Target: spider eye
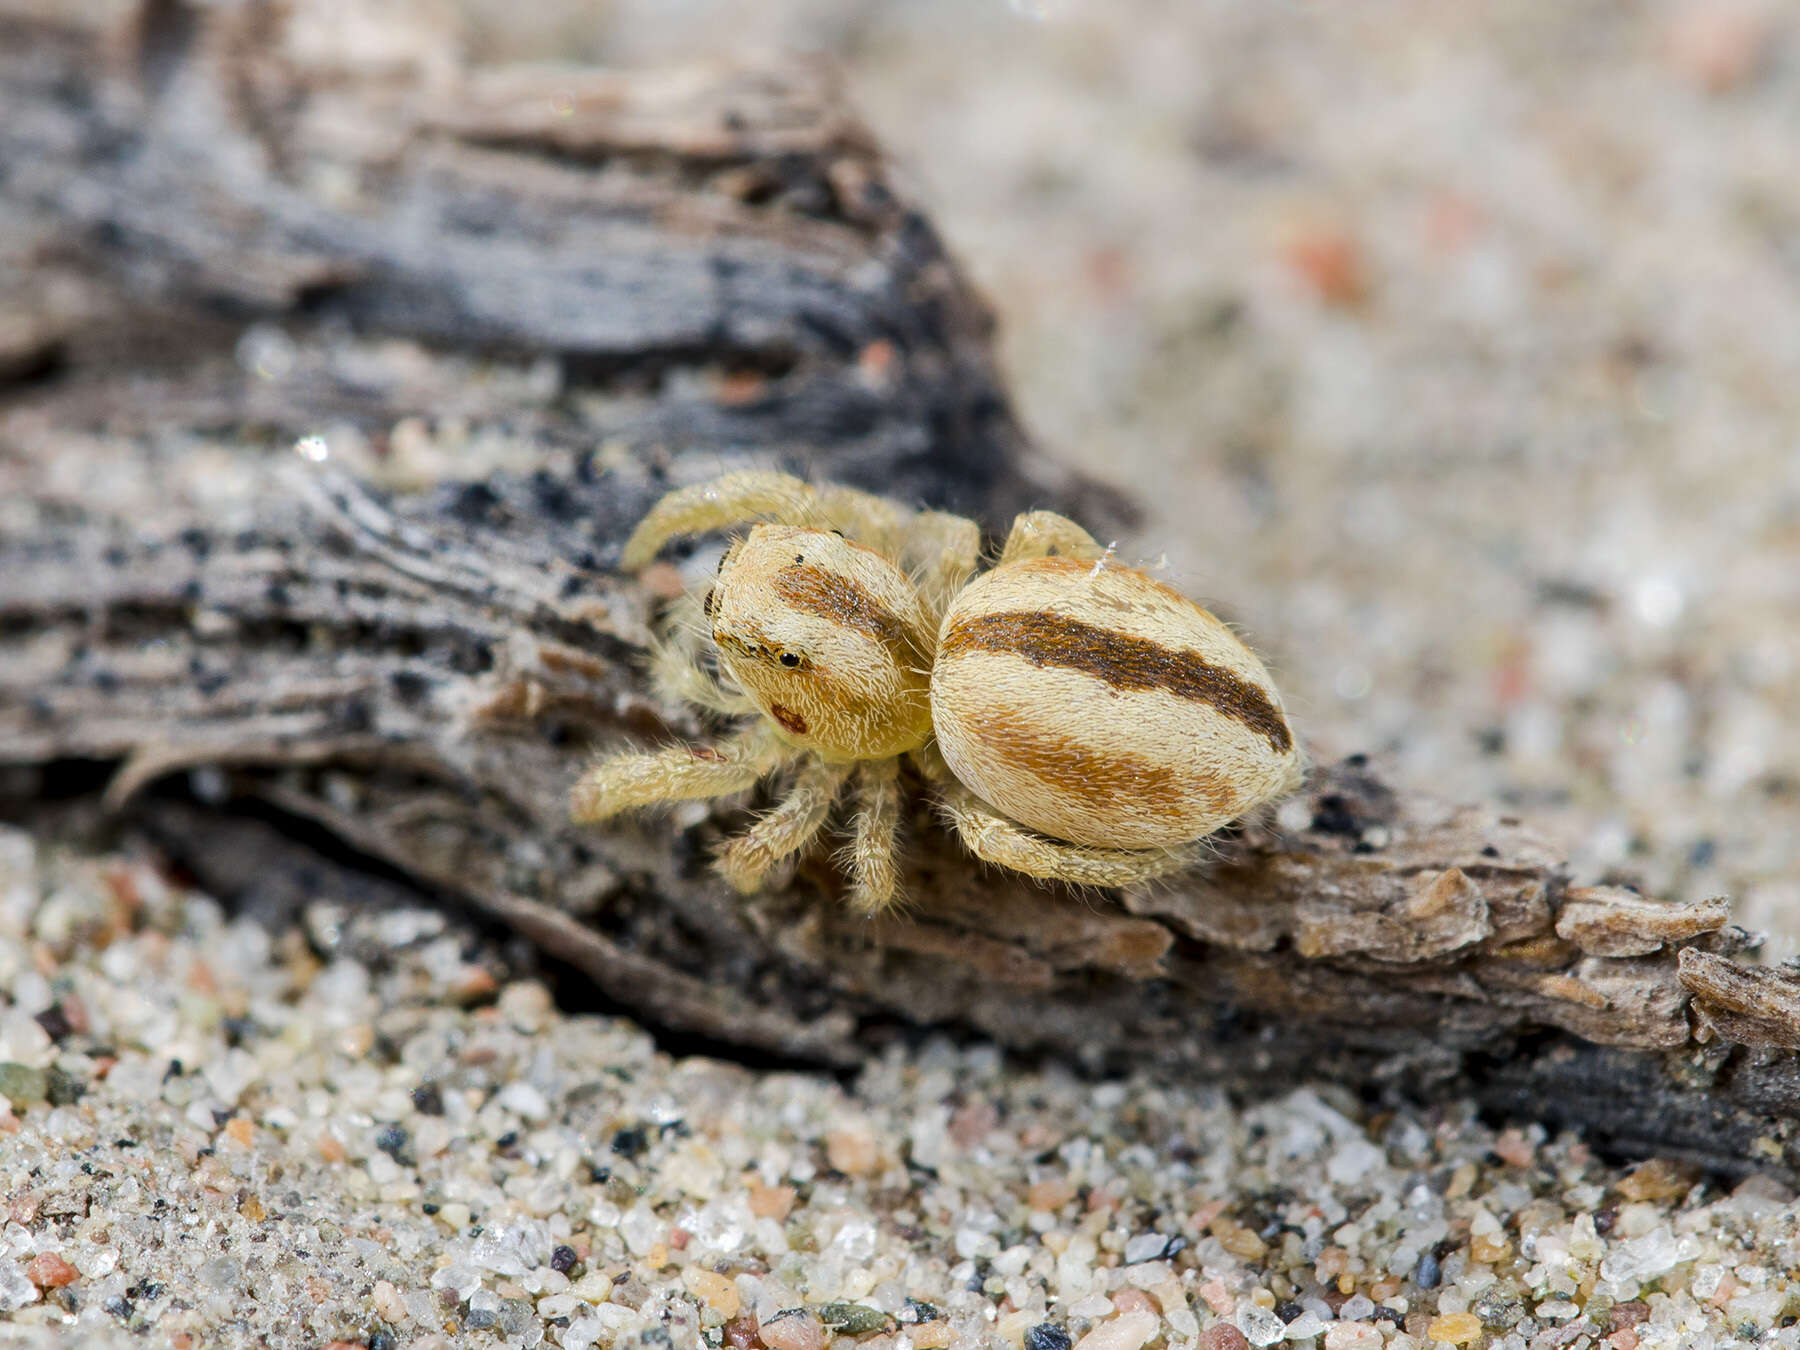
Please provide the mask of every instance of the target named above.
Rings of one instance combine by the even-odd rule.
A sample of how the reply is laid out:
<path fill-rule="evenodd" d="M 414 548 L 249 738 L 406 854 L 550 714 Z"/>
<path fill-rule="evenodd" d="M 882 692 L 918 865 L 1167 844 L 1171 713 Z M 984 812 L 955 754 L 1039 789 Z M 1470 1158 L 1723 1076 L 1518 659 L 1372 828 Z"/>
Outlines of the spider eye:
<path fill-rule="evenodd" d="M 797 667 L 800 663 L 800 658 L 797 654 L 790 652 L 784 652 L 780 654 L 779 660 L 783 666 L 791 668 Z"/>

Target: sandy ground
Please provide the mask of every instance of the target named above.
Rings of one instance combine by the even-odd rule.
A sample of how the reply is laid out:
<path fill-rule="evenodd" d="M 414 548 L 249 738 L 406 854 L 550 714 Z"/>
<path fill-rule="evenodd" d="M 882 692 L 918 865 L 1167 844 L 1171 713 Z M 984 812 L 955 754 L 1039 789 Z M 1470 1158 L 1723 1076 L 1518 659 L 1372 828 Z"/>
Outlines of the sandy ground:
<path fill-rule="evenodd" d="M 1267 654 L 1316 753 L 1379 752 L 1398 779 L 1464 798 L 1510 801 L 1566 843 L 1584 879 L 1624 875 L 1679 899 L 1728 892 L 1781 957 L 1800 949 L 1800 19 L 1775 3 L 1270 5 L 1257 0 L 906 0 L 902 3 L 463 0 L 477 54 L 633 63 L 792 45 L 827 53 L 997 310 L 1020 411 L 1051 451 L 1141 497 L 1149 514 L 1121 550 L 1217 605 Z M 1732 1195 L 1666 1167 L 1624 1169 L 1529 1130 L 1500 1130 L 1452 1109 L 1368 1119 L 1326 1087 L 1243 1108 L 1198 1085 L 1089 1084 L 938 1044 L 883 1060 L 851 1086 L 664 1056 L 628 1024 L 569 1014 L 438 915 L 387 916 L 369 933 L 322 903 L 306 937 L 263 934 L 125 860 L 66 859 L 0 834 L 0 1094 L 0 1343 L 511 1345 L 839 1350 L 1124 1350 L 1255 1345 L 1593 1347 L 1794 1344 L 1796 1211 L 1784 1187 L 1754 1180 Z"/>

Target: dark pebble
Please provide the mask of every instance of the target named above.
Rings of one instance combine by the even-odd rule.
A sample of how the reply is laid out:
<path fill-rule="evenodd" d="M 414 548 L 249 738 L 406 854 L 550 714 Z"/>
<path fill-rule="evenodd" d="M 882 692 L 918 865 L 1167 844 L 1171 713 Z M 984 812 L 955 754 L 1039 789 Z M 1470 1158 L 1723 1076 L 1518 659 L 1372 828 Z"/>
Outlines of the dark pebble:
<path fill-rule="evenodd" d="M 578 1258 L 574 1249 L 566 1245 L 558 1245 L 553 1250 L 550 1261 L 551 1268 L 559 1273 L 566 1274 L 575 1265 Z"/>
<path fill-rule="evenodd" d="M 1348 801 L 1340 795 L 1332 794 L 1319 799 L 1310 829 L 1315 832 L 1344 835 L 1358 834 L 1361 827 Z"/>
<path fill-rule="evenodd" d="M 73 1028 L 60 1003 L 54 1004 L 34 1015 L 34 1019 L 52 1041 L 59 1042 L 71 1034 Z"/>
<path fill-rule="evenodd" d="M 1024 1338 L 1024 1350 L 1071 1350 L 1072 1340 L 1070 1333 L 1060 1324 L 1045 1322 L 1034 1325 L 1025 1331 Z"/>
<path fill-rule="evenodd" d="M 85 1081 L 58 1068 L 51 1068 L 47 1075 L 46 1099 L 52 1106 L 63 1106 L 77 1104 L 89 1085 Z"/>
<path fill-rule="evenodd" d="M 908 1296 L 906 1300 L 906 1307 L 899 1320 L 905 1323 L 920 1324 L 937 1320 L 942 1316 L 941 1311 L 933 1304 Z"/>
<path fill-rule="evenodd" d="M 375 1141 L 376 1147 L 381 1151 L 386 1153 L 397 1162 L 404 1163 L 409 1143 L 408 1133 L 404 1128 L 396 1124 L 389 1124 L 378 1133 Z"/>
<path fill-rule="evenodd" d="M 613 1152 L 622 1156 L 635 1159 L 648 1148 L 647 1132 L 641 1127 L 630 1127 L 617 1130 L 611 1141 L 611 1148 Z"/>
<path fill-rule="evenodd" d="M 1440 1281 L 1441 1269 L 1438 1257 L 1433 1252 L 1426 1252 L 1420 1258 L 1414 1274 L 1414 1282 L 1419 1289 L 1431 1289 L 1437 1287 Z"/>

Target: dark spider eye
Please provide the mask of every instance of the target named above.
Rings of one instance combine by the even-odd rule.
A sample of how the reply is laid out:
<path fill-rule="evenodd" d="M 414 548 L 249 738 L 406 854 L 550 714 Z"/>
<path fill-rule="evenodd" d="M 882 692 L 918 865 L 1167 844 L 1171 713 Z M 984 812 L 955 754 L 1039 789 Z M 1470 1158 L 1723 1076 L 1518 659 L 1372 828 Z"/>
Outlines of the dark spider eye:
<path fill-rule="evenodd" d="M 794 560 L 796 564 L 804 564 L 804 559 L 803 555 L 795 555 Z"/>
<path fill-rule="evenodd" d="M 800 662 L 800 658 L 797 654 L 789 652 L 782 652 L 779 658 L 780 662 L 785 666 L 790 668 L 797 667 Z"/>

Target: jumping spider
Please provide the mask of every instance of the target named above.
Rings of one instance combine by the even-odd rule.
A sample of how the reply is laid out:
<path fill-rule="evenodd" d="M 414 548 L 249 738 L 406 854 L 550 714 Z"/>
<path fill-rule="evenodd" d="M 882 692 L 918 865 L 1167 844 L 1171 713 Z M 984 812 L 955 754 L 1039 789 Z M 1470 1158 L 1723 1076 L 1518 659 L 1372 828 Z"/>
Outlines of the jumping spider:
<path fill-rule="evenodd" d="M 639 525 L 624 549 L 623 566 L 640 569 L 673 537 L 758 521 L 731 543 L 703 600 L 689 598 L 653 668 L 662 691 L 743 723 L 722 743 L 616 754 L 591 767 L 572 790 L 573 819 L 593 823 L 634 807 L 735 793 L 782 769 L 792 782 L 777 804 L 723 849 L 718 867 L 739 890 L 752 892 L 817 836 L 846 786 L 857 804 L 845 855 L 853 907 L 874 914 L 896 903 L 900 758 L 908 757 L 937 793 L 946 819 L 978 858 L 1034 876 L 1082 885 L 1119 886 L 1166 874 L 1194 861 L 1196 840 L 1299 785 L 1303 761 L 1266 670 L 1221 621 L 1172 589 L 1112 559 L 1079 524 L 1046 511 L 1016 517 L 996 565 L 975 578 L 980 542 L 975 522 L 937 511 L 913 512 L 871 494 L 769 472 L 740 472 L 668 494 Z"/>

